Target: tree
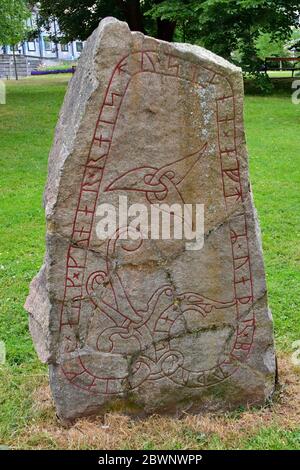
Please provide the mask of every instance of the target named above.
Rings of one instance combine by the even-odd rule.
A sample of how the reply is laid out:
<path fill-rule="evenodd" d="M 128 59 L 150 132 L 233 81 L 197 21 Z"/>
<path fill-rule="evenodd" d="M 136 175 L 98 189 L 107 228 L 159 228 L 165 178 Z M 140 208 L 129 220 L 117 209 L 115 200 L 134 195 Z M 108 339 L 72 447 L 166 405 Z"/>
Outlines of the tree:
<path fill-rule="evenodd" d="M 45 21 L 56 16 L 66 40 L 73 40 L 78 38 L 85 40 L 97 26 L 100 20 L 106 16 L 114 16 L 128 22 L 130 28 L 166 40 L 188 41 L 202 45 L 228 59 L 232 59 L 234 51 L 239 51 L 239 64 L 243 67 L 244 71 L 252 74 L 257 72 L 261 65 L 257 48 L 257 41 L 261 34 L 269 34 L 271 41 L 282 41 L 288 39 L 291 35 L 293 26 L 299 28 L 299 20 L 300 0 L 40 0 L 41 14 Z"/>
<path fill-rule="evenodd" d="M 263 33 L 257 38 L 256 45 L 257 49 L 259 58 L 263 59 L 270 56 L 285 57 L 291 56 L 290 50 L 286 46 L 286 41 L 282 40 L 272 40 L 269 33 Z"/>
<path fill-rule="evenodd" d="M 140 0 L 130 0 L 126 1 L 120 0 L 42 0 L 39 4 L 40 26 L 48 27 L 49 23 L 55 18 L 57 19 L 65 41 L 72 41 L 78 39 L 85 40 L 94 30 L 98 25 L 100 20 L 107 16 L 114 16 L 120 19 L 127 21 L 131 29 L 134 30 L 145 32 L 143 24 L 143 15 Z M 33 5 L 37 2 L 33 1 L 31 3 Z"/>
<path fill-rule="evenodd" d="M 131 30 L 140 31 L 163 40 L 172 41 L 177 24 L 176 18 L 163 18 L 154 14 L 146 14 L 153 8 L 161 4 L 170 3 L 163 0 L 40 0 L 40 8 L 41 26 L 47 26 L 47 23 L 55 17 L 58 21 L 65 40 L 70 41 L 77 39 L 85 40 L 94 30 L 98 25 L 100 20 L 107 16 L 114 16 L 119 19 L 127 22 Z M 178 3 L 190 3 L 190 1 L 183 0 Z M 37 2 L 31 1 L 30 3 L 33 5 Z"/>
<path fill-rule="evenodd" d="M 17 68 L 16 61 L 15 52 L 15 48 L 18 43 L 25 38 L 26 34 L 26 19 L 31 15 L 27 7 L 25 0 L 0 0 L 0 44 L 6 45 L 10 45 L 13 49 L 14 62 L 15 68 L 15 75 L 17 80 L 18 78 Z"/>
<path fill-rule="evenodd" d="M 185 1 L 177 0 L 166 0 L 152 7 L 148 14 L 155 18 L 160 17 L 171 20 L 177 19 L 177 38 L 185 40 L 202 45 L 229 60 L 236 62 L 248 76 L 255 77 L 260 88 L 270 89 L 270 82 L 267 76 L 260 73 L 263 63 L 259 48 L 259 38 L 264 34 L 268 34 L 271 43 L 277 44 L 285 42 L 292 36 L 293 28 L 299 28 L 299 20 L 300 0 L 189 0 Z"/>

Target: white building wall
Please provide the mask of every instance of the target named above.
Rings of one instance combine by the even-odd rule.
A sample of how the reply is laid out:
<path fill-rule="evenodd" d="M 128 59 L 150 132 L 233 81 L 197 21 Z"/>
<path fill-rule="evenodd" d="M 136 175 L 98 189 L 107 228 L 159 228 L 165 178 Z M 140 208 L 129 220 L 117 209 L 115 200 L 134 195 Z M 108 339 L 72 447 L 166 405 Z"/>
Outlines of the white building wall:
<path fill-rule="evenodd" d="M 59 40 L 60 35 L 58 23 L 56 22 L 52 22 L 50 32 L 42 30 L 39 37 L 30 41 L 25 41 L 16 47 L 16 54 L 25 55 L 33 57 L 38 57 L 43 59 L 66 60 L 75 60 L 80 57 L 82 48 L 84 43 L 81 41 L 75 41 L 66 45 L 62 44 Z M 36 25 L 38 14 L 37 10 L 34 10 L 31 17 L 27 21 L 28 28 L 34 28 Z M 6 53 L 11 55 L 13 52 L 11 46 L 2 46 L 0 49 L 0 54 Z M 54 41 L 49 41 L 49 34 L 56 35 L 58 40 L 57 45 Z"/>

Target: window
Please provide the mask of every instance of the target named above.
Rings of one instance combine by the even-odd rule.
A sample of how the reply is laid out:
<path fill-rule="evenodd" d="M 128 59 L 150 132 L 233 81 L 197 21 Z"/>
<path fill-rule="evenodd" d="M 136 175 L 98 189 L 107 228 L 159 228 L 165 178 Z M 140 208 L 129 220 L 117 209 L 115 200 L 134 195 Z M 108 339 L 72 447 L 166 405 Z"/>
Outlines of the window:
<path fill-rule="evenodd" d="M 69 52 L 69 45 L 67 44 L 61 44 L 61 51 L 64 52 Z"/>
<path fill-rule="evenodd" d="M 76 42 L 76 49 L 78 53 L 82 52 L 83 48 L 83 43 L 81 42 Z"/>
<path fill-rule="evenodd" d="M 29 52 L 33 52 L 36 51 L 36 46 L 35 41 L 28 41 L 27 43 L 27 47 Z"/>
<path fill-rule="evenodd" d="M 52 51 L 52 42 L 48 39 L 50 38 L 44 38 L 44 43 L 45 51 Z"/>

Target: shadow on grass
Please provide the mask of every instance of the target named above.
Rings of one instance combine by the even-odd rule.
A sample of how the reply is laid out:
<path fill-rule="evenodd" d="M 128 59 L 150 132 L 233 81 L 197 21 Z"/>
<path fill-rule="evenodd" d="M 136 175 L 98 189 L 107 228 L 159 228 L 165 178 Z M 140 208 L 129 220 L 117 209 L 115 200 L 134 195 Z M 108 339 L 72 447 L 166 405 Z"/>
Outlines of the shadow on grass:
<path fill-rule="evenodd" d="M 291 96 L 292 92 L 293 92 L 292 85 L 295 80 L 300 80 L 300 77 L 295 76 L 294 78 L 288 77 L 290 78 L 272 78 L 271 81 L 272 88 L 270 92 L 266 93 L 261 90 L 255 80 L 247 79 L 244 80 L 245 94 L 250 95 L 262 95 L 273 96 L 277 95 L 286 96 Z"/>

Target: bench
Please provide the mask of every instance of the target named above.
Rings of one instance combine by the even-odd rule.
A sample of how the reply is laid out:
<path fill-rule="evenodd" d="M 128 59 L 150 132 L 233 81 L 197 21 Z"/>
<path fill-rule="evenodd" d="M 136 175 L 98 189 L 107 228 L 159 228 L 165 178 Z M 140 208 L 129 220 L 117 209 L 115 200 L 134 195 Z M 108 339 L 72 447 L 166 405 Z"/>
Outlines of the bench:
<path fill-rule="evenodd" d="M 266 74 L 269 71 L 291 71 L 292 73 L 293 78 L 296 71 L 300 71 L 300 57 L 266 57 L 264 63 L 263 70 Z"/>

